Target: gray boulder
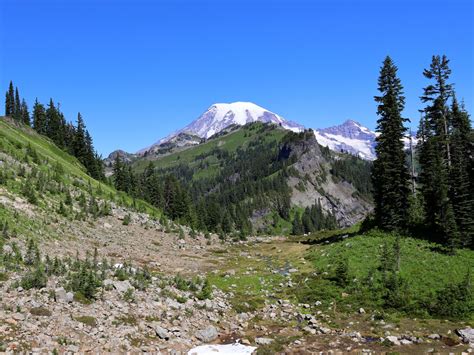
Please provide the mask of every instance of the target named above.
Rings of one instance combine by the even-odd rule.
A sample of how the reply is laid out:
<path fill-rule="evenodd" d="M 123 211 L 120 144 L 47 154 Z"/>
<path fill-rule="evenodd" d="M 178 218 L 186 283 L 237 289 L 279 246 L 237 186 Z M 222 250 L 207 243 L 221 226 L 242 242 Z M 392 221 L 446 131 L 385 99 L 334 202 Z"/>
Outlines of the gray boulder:
<path fill-rule="evenodd" d="M 460 329 L 456 330 L 457 334 L 461 337 L 464 343 L 467 343 L 474 344 L 474 329 L 472 328 L 467 328 L 463 329 Z"/>
<path fill-rule="evenodd" d="M 386 339 L 388 341 L 392 344 L 397 346 L 401 345 L 401 344 L 397 336 L 387 336 Z"/>
<path fill-rule="evenodd" d="M 58 302 L 66 302 L 66 292 L 64 288 L 63 287 L 59 287 L 54 290 L 55 294 L 55 300 Z"/>
<path fill-rule="evenodd" d="M 128 280 L 124 280 L 126 281 L 115 281 L 113 282 L 113 286 L 118 292 L 123 293 L 127 291 L 127 290 L 131 288 L 133 289 L 133 287 Z"/>
<path fill-rule="evenodd" d="M 165 340 L 169 340 L 170 338 L 170 332 L 166 329 L 155 323 L 153 324 L 152 324 L 151 328 L 153 328 L 157 336 L 161 339 Z"/>
<path fill-rule="evenodd" d="M 218 333 L 216 328 L 211 325 L 203 329 L 199 330 L 195 333 L 196 338 L 204 342 L 210 342 L 214 340 L 218 337 Z"/>

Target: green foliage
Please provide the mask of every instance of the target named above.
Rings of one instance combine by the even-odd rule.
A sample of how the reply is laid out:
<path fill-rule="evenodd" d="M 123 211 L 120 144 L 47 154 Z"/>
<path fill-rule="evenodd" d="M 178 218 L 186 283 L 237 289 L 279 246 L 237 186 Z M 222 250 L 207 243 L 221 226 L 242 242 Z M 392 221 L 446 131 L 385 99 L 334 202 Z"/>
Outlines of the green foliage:
<path fill-rule="evenodd" d="M 377 158 L 374 162 L 372 173 L 372 182 L 374 189 L 375 217 L 379 227 L 389 230 L 400 230 L 406 228 L 408 217 L 408 205 L 410 193 L 409 184 L 409 173 L 406 163 L 403 140 L 406 130 L 404 123 L 406 119 L 402 118 L 401 113 L 404 108 L 405 100 L 403 93 L 403 87 L 400 80 L 397 76 L 398 69 L 391 59 L 387 56 L 380 71 L 380 76 L 378 82 L 381 96 L 375 96 L 375 101 L 379 104 L 377 112 L 379 116 L 377 123 L 377 132 L 381 134 L 376 138 L 377 143 L 376 150 Z"/>
<path fill-rule="evenodd" d="M 432 307 L 431 312 L 436 315 L 442 317 L 446 317 L 452 319 L 462 319 L 471 316 L 474 312 L 474 304 L 473 299 L 474 295 L 471 280 L 471 273 L 469 268 L 465 278 L 465 279 L 457 283 L 451 283 L 442 289 L 437 291 L 435 301 Z"/>
<path fill-rule="evenodd" d="M 96 294 L 97 288 L 101 286 L 101 281 L 99 277 L 93 267 L 86 261 L 82 262 L 78 261 L 79 267 L 77 271 L 72 273 L 68 286 L 72 291 L 81 295 L 88 300 L 93 300 Z"/>
<path fill-rule="evenodd" d="M 38 198 L 31 182 L 27 179 L 26 179 L 22 187 L 21 193 L 27 199 L 29 203 L 33 204 L 37 204 L 38 202 Z"/>
<path fill-rule="evenodd" d="M 347 285 L 349 281 L 349 266 L 347 257 L 343 257 L 339 256 L 337 260 L 336 264 L 334 280 L 338 286 L 343 287 L 347 286 Z"/>
<path fill-rule="evenodd" d="M 337 181 L 340 180 L 349 182 L 354 186 L 361 197 L 370 200 L 372 197 L 372 192 L 371 171 L 372 163 L 350 155 L 345 155 L 340 157 L 340 159 L 332 159 L 331 162 L 332 167 L 330 171 L 332 175 Z"/>
<path fill-rule="evenodd" d="M 131 218 L 130 214 L 126 214 L 122 222 L 122 224 L 126 226 L 130 224 L 131 220 Z"/>
<path fill-rule="evenodd" d="M 442 243 L 452 252 L 457 247 L 464 245 L 472 245 L 474 230 L 474 215 L 473 211 L 474 191 L 472 174 L 473 158 L 471 153 L 473 138 L 471 125 L 466 111 L 461 109 L 454 98 L 453 84 L 449 83 L 450 74 L 449 61 L 446 56 L 433 56 L 430 67 L 423 72 L 424 76 L 433 82 L 424 88 L 422 99 L 426 104 L 418 135 L 420 140 L 419 151 L 421 193 L 423 197 L 425 224 L 430 230 L 433 235 L 432 239 Z M 449 100 L 453 100 L 451 110 L 448 106 Z"/>
<path fill-rule="evenodd" d="M 212 290 L 211 285 L 208 279 L 206 278 L 202 287 L 201 291 L 197 294 L 197 298 L 200 300 L 211 299 L 212 297 Z"/>
<path fill-rule="evenodd" d="M 125 301 L 130 303 L 135 301 L 134 294 L 134 289 L 132 288 L 128 288 L 124 293 L 122 297 Z"/>
<path fill-rule="evenodd" d="M 472 275 L 466 275 L 466 271 L 474 268 L 474 252 L 466 249 L 460 250 L 454 255 L 448 255 L 439 252 L 440 245 L 415 239 L 373 230 L 367 233 L 333 243 L 317 245 L 312 248 L 308 257 L 317 271 L 318 275 L 301 275 L 301 281 L 298 277 L 293 283 L 301 282 L 294 292 L 299 302 L 312 303 L 318 300 L 328 303 L 332 301 L 344 304 L 392 313 L 400 313 L 411 316 L 438 317 L 457 319 L 472 319 L 474 305 L 472 279 Z M 340 297 L 343 292 L 348 297 Z"/>
<path fill-rule="evenodd" d="M 35 288 L 40 289 L 44 287 L 46 287 L 47 281 L 47 276 L 44 267 L 40 262 L 32 272 L 30 272 L 26 273 L 23 277 L 20 282 L 21 287 L 28 290 L 29 289 Z"/>
<path fill-rule="evenodd" d="M 33 239 L 29 239 L 27 243 L 27 248 L 24 260 L 25 265 L 31 266 L 34 265 L 38 265 L 41 261 L 40 252 L 38 247 L 36 243 Z"/>

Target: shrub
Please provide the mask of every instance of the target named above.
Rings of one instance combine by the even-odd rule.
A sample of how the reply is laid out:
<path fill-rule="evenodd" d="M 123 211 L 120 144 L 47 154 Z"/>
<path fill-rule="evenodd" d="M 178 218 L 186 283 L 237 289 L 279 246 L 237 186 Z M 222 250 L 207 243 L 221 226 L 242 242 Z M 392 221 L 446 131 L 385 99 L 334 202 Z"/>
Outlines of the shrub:
<path fill-rule="evenodd" d="M 29 272 L 21 279 L 20 284 L 23 288 L 28 290 L 29 289 L 35 288 L 40 289 L 46 286 L 47 282 L 47 276 L 45 272 L 44 267 L 42 264 L 38 264 L 34 272 Z"/>
<path fill-rule="evenodd" d="M 205 279 L 203 286 L 201 290 L 197 295 L 197 298 L 200 300 L 211 299 L 212 297 L 212 291 L 211 286 L 208 279 Z"/>
<path fill-rule="evenodd" d="M 128 213 L 124 218 L 122 224 L 126 226 L 130 224 L 131 220 L 131 217 Z"/>
<path fill-rule="evenodd" d="M 431 309 L 431 313 L 435 315 L 456 319 L 464 318 L 474 313 L 473 293 L 470 281 L 471 276 L 469 271 L 464 280 L 456 284 L 450 284 L 436 293 L 436 298 L 433 306 Z"/>
<path fill-rule="evenodd" d="M 97 276 L 95 272 L 88 264 L 83 262 L 81 266 L 79 271 L 73 274 L 70 282 L 69 286 L 74 292 L 79 293 L 87 299 L 91 300 L 95 298 L 96 290 L 101 284 L 100 280 Z"/>
<path fill-rule="evenodd" d="M 124 292 L 123 297 L 123 299 L 127 302 L 134 302 L 135 298 L 134 297 L 134 290 L 133 288 L 129 288 Z"/>

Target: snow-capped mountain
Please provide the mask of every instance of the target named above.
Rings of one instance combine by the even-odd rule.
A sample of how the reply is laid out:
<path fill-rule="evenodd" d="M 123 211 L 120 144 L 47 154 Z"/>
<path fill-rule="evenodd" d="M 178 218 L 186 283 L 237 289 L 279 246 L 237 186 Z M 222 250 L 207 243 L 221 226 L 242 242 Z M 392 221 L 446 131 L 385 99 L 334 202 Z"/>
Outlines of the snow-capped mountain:
<path fill-rule="evenodd" d="M 370 160 L 374 160 L 376 156 L 375 150 L 377 133 L 372 131 L 353 120 L 346 120 L 343 124 L 327 128 L 315 130 L 316 139 L 322 146 L 326 146 L 335 151 L 344 151 L 354 155 L 356 155 L 363 159 Z M 410 143 L 410 138 L 403 138 L 405 149 L 409 149 Z M 412 141 L 413 145 L 416 145 L 416 138 L 412 135 Z"/>
<path fill-rule="evenodd" d="M 211 106 L 200 116 L 188 125 L 181 129 L 171 134 L 149 147 L 141 150 L 137 154 L 143 154 L 148 151 L 153 150 L 158 146 L 166 143 L 182 133 L 186 133 L 206 139 L 232 125 L 245 125 L 245 124 L 258 121 L 268 123 L 273 123 L 279 125 L 283 128 L 297 132 L 304 130 L 303 126 L 291 121 L 289 121 L 274 113 L 251 102 L 235 102 L 233 103 L 218 103 Z"/>
<path fill-rule="evenodd" d="M 357 122 L 352 120 L 346 120 L 343 124 L 327 128 L 315 130 L 316 139 L 322 146 L 326 146 L 335 151 L 344 151 L 368 160 L 375 160 L 375 143 L 376 133 L 363 126 Z"/>
<path fill-rule="evenodd" d="M 136 155 L 161 154 L 177 147 L 185 147 L 198 144 L 216 134 L 236 126 L 240 126 L 257 121 L 268 123 L 273 123 L 291 131 L 300 132 L 306 128 L 302 125 L 286 119 L 277 114 L 250 102 L 236 102 L 232 103 L 218 103 L 211 106 L 200 116 L 188 125 L 160 140 L 151 146 L 139 151 Z M 372 160 L 376 158 L 375 150 L 377 133 L 353 120 L 348 120 L 340 125 L 314 130 L 317 141 L 322 145 L 339 152 L 343 151 L 358 156 L 363 159 Z M 405 137 L 404 142 L 406 149 L 409 149 L 410 139 Z M 416 145 L 416 139 L 413 139 L 413 144 Z"/>

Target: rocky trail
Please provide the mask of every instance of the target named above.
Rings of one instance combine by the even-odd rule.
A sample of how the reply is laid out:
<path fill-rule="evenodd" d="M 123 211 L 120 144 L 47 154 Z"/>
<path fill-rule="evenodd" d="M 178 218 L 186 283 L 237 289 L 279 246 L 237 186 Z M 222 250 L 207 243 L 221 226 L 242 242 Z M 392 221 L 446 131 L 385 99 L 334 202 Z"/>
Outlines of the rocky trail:
<path fill-rule="evenodd" d="M 407 353 L 434 352 L 473 352 L 473 331 L 469 327 L 463 330 L 448 321 L 419 324 L 415 321 L 409 322 L 387 323 L 362 309 L 354 310 L 353 315 L 338 312 L 335 304 L 328 308 L 315 304 L 299 303 L 292 294 L 302 283 L 300 276 L 313 271 L 311 265 L 303 257 L 309 246 L 283 237 L 261 237 L 235 243 L 220 241 L 215 235 L 205 239 L 201 234 L 191 239 L 186 230 L 185 238 L 180 238 L 178 233 L 167 231 L 156 221 L 143 214 L 132 213 L 130 225 L 123 224 L 126 211 L 115 207 L 112 214 L 93 223 L 77 221 L 57 224 L 53 226 L 62 236 L 61 240 L 49 238 L 40 243 L 41 254 L 51 257 L 71 258 L 91 256 L 95 247 L 99 256 L 109 261 L 112 269 L 105 274 L 103 284 L 93 302 L 83 302 L 68 291 L 61 277 L 49 276 L 46 288 L 25 290 L 20 285 L 21 273 L 10 272 L 0 284 L 0 340 L 6 352 L 25 351 L 40 352 L 143 352 L 171 354 L 185 354 L 191 349 L 204 344 L 239 344 L 256 347 L 258 353 L 286 353 L 305 354 L 331 351 L 335 352 L 380 353 L 395 351 Z M 211 298 L 199 297 L 192 285 L 199 285 L 205 277 L 209 281 Z M 139 287 L 133 275 L 145 267 L 151 275 L 146 287 Z M 10 245 L 14 239 L 4 246 L 4 253 L 12 252 Z M 26 247 L 21 240 L 16 240 L 22 250 Z M 123 268 L 126 272 L 121 277 L 117 271 Z"/>

